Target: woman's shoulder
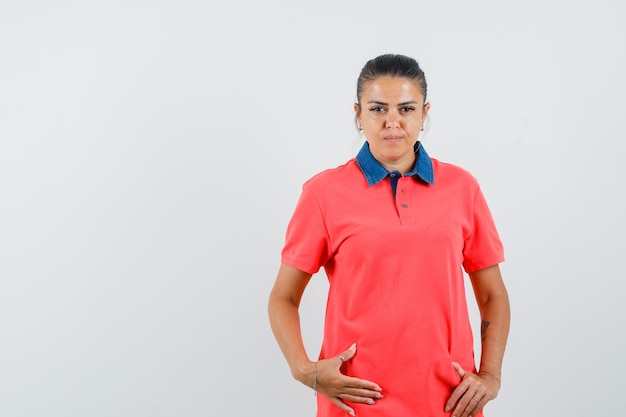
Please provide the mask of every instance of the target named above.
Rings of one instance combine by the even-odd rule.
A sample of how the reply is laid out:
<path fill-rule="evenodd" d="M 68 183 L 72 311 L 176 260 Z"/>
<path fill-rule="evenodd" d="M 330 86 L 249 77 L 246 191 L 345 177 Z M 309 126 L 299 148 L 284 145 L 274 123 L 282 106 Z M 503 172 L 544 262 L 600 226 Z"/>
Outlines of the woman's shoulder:
<path fill-rule="evenodd" d="M 314 175 L 304 183 L 305 186 L 313 188 L 326 188 L 339 183 L 345 183 L 352 180 L 355 174 L 361 173 L 356 162 L 355 157 L 342 164 L 333 168 L 326 169 Z"/>

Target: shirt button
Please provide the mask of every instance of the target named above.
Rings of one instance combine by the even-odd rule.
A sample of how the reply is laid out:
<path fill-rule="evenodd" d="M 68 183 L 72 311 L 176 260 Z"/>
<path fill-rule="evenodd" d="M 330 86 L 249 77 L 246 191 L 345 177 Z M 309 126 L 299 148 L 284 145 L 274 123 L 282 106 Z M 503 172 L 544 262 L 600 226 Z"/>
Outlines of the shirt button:
<path fill-rule="evenodd" d="M 403 203 L 401 204 L 403 208 L 407 208 L 408 206 L 408 204 L 407 203 Z"/>

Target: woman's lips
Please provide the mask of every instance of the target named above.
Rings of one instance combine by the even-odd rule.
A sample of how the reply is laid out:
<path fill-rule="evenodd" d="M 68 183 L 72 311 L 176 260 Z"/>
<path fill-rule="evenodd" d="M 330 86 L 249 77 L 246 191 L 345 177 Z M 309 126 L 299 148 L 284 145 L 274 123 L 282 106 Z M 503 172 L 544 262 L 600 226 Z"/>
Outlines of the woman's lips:
<path fill-rule="evenodd" d="M 388 136 L 384 137 L 384 140 L 391 142 L 397 142 L 401 140 L 403 138 L 400 136 Z"/>

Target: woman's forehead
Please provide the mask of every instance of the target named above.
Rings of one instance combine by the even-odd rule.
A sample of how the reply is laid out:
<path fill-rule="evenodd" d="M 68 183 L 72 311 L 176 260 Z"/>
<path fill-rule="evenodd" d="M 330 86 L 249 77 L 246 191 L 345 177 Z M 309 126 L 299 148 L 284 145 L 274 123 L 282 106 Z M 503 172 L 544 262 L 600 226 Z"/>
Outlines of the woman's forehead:
<path fill-rule="evenodd" d="M 401 99 L 401 101 L 405 101 L 409 100 L 421 102 L 423 99 L 420 86 L 417 82 L 411 79 L 403 77 L 395 77 L 383 76 L 367 82 L 364 86 L 362 99 L 367 100 L 374 99 L 377 97 L 382 98 L 386 97 L 390 99 L 392 98 Z"/>

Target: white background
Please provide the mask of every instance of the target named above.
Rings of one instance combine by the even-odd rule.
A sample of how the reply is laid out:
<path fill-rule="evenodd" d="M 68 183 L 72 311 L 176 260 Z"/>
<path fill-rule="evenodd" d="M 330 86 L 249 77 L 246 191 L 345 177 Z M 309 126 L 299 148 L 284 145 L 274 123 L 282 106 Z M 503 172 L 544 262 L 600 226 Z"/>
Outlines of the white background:
<path fill-rule="evenodd" d="M 480 181 L 506 246 L 507 260 L 502 266 L 514 313 L 500 396 L 486 408 L 491 417 L 610 415 L 621 411 L 625 375 L 624 294 L 626 141 L 623 119 L 626 91 L 626 7 L 622 0 L 572 1 L 279 1 L 212 2 L 198 1 L 0 1 L 0 414 L 4 416 L 314 416 L 313 392 L 293 380 L 270 331 L 266 311 L 267 297 L 276 274 L 285 228 L 305 179 L 352 157 L 360 146 L 352 111 L 357 74 L 368 59 L 388 51 L 418 58 L 428 77 L 432 124 L 424 145 L 432 156 L 468 168 Z M 320 347 L 326 284 L 322 273 L 310 285 L 301 308 L 306 342 L 312 358 Z"/>

